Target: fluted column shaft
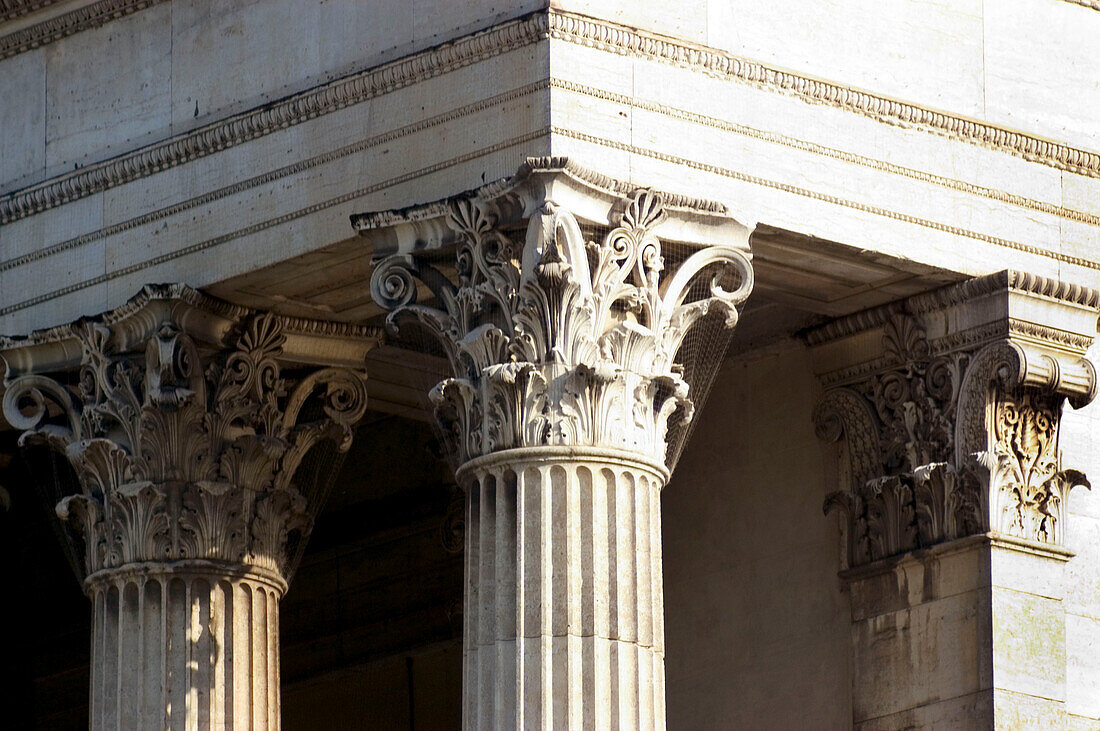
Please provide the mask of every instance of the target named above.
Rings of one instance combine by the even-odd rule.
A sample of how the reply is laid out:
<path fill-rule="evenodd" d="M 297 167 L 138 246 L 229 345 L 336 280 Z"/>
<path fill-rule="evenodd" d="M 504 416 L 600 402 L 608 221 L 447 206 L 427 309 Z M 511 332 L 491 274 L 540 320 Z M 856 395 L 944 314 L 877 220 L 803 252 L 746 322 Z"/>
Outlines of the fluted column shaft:
<path fill-rule="evenodd" d="M 278 606 L 287 584 L 275 573 L 229 562 L 196 560 L 176 562 L 141 562 L 96 573 L 85 582 L 93 607 L 91 661 L 90 724 L 91 729 L 279 729 L 279 665 Z"/>
<path fill-rule="evenodd" d="M 458 472 L 467 486 L 466 574 L 464 628 L 464 727 L 469 728 L 664 728 L 663 577 L 661 563 L 660 492 L 668 476 L 663 466 L 612 449 L 541 447 L 509 450 L 471 461 Z"/>

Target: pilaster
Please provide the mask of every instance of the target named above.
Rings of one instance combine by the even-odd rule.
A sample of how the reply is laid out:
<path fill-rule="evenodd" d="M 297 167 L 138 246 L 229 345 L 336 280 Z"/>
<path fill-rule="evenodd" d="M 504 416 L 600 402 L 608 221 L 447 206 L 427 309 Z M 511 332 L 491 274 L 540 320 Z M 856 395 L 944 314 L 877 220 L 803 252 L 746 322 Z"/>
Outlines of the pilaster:
<path fill-rule="evenodd" d="M 64 524 L 65 547 L 93 605 L 90 723 L 92 728 L 279 728 L 278 608 L 340 460 L 352 440 L 352 426 L 367 408 L 361 362 L 380 334 L 368 329 L 286 319 L 217 302 L 181 285 L 148 286 L 123 308 L 24 338 L 0 340 L 0 353 L 6 365 L 3 405 L 6 421 L 23 432 L 23 447 L 49 449 L 73 470 L 73 482 L 42 477 L 42 490 Z"/>
<path fill-rule="evenodd" d="M 733 220 L 721 205 L 627 186 L 560 159 L 530 159 L 515 177 L 460 197 L 410 210 L 352 217 L 381 254 L 371 282 L 375 301 L 392 311 L 387 324 L 398 337 L 414 327 L 427 331 L 446 355 L 452 372 L 429 393 L 435 419 L 467 494 L 465 619 L 464 726 L 468 728 L 664 728 L 663 576 L 661 563 L 660 494 L 688 431 L 695 404 L 717 366 L 724 346 L 683 348 L 688 334 L 731 331 L 754 280 L 746 253 L 749 228 Z M 418 283 L 430 290 L 431 302 L 420 305 Z"/>
<path fill-rule="evenodd" d="M 841 445 L 836 454 L 836 490 L 826 500 L 825 509 L 843 514 L 845 581 L 852 600 L 854 670 L 853 705 L 856 727 L 871 729 L 972 725 L 1005 728 L 1060 728 L 1064 714 L 1065 676 L 1064 564 L 1073 554 L 1064 547 L 1066 504 L 1073 487 L 1089 484 L 1084 475 L 1063 462 L 1057 439 L 1064 402 L 1080 408 L 1095 396 L 1096 371 L 1084 355 L 1095 334 L 1100 292 L 1007 270 L 839 320 L 806 333 L 825 392 L 814 414 L 819 437 Z"/>

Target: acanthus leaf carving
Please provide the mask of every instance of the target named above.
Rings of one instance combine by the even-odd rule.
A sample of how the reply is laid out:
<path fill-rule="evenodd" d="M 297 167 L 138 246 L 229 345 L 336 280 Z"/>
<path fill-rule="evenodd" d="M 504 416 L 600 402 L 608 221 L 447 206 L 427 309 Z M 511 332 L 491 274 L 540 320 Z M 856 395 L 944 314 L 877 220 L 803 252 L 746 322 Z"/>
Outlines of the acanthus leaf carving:
<path fill-rule="evenodd" d="M 127 338 L 102 321 L 84 320 L 72 328 L 82 347 L 82 361 L 74 387 L 50 375 L 30 373 L 10 378 L 4 394 L 4 414 L 14 426 L 24 429 L 23 444 L 39 442 L 63 453 L 75 471 L 82 492 L 61 499 L 55 511 L 83 538 L 84 576 L 138 562 L 206 559 L 263 567 L 287 577 L 294 567 L 285 549 L 287 537 L 293 530 L 307 535 L 315 505 L 310 505 L 292 483 L 298 467 L 315 444 L 328 439 L 342 452 L 350 446 L 352 427 L 366 410 L 366 389 L 361 375 L 342 368 L 315 368 L 302 378 L 288 379 L 282 372 L 283 322 L 272 314 L 257 314 L 241 319 L 227 343 L 205 358 L 186 330 L 169 317 L 149 329 L 142 343 L 122 347 Z M 318 402 L 309 420 L 302 419 L 308 401 Z M 64 421 L 50 419 L 51 403 Z"/>
<path fill-rule="evenodd" d="M 641 188 L 622 200 L 612 213 L 613 228 L 599 241 L 587 240 L 576 217 L 550 199 L 540 203 L 529 217 L 521 241 L 511 228 L 501 226 L 485 202 L 474 197 L 451 201 L 448 223 L 458 236 L 455 252 L 456 284 L 452 284 L 428 262 L 408 254 L 395 254 L 379 262 L 371 279 L 375 301 L 392 311 L 387 323 L 395 331 L 411 321 L 428 330 L 447 354 L 454 376 L 439 383 L 429 396 L 449 451 L 461 462 L 504 449 L 544 445 L 584 445 L 617 447 L 664 458 L 670 422 L 692 418 L 691 398 L 677 358 L 686 334 L 699 319 L 709 314 L 722 316 L 725 327 L 736 325 L 737 309 L 750 294 L 754 279 L 748 258 L 732 246 L 703 247 L 689 255 L 667 279 L 661 242 L 654 231 L 666 217 L 661 195 Z M 416 279 L 433 292 L 438 308 L 416 303 Z"/>
<path fill-rule="evenodd" d="M 882 327 L 883 366 L 852 386 L 828 390 L 814 414 L 819 438 L 847 442 L 844 489 L 827 497 L 825 509 L 843 508 L 847 522 L 849 564 L 858 565 L 946 541 L 989 531 L 1035 542 L 1057 544 L 1063 542 L 1064 500 L 1072 486 L 1089 483 L 1079 471 L 1062 469 L 1057 443 L 1063 395 L 1023 383 L 1030 367 L 1027 353 L 1012 341 L 1000 340 L 970 352 L 935 353 L 919 323 L 911 316 L 893 313 Z M 1057 370 L 1058 364 L 1042 363 L 1044 370 Z"/>

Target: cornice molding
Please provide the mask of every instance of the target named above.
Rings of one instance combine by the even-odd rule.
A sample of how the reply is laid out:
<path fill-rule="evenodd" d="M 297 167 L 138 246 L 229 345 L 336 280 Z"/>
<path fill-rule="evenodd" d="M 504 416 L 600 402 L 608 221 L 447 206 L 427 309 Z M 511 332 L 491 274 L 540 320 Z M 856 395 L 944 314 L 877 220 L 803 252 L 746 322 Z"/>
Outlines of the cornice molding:
<path fill-rule="evenodd" d="M 121 18 L 160 3 L 165 0 L 100 0 L 5 35 L 0 35 L 0 60 L 43 46 L 81 31 L 101 26 L 115 19 Z M 12 15 L 1 15 L 4 21 L 52 5 L 57 0 L 41 0 L 22 4 L 27 9 L 20 11 L 17 7 L 11 10 Z M 0 5 L 20 5 L 18 2 Z"/>
<path fill-rule="evenodd" d="M 165 218 L 304 172 L 405 137 L 428 130 L 513 101 L 546 89 L 548 85 L 544 80 L 516 88 L 380 134 L 370 136 L 352 143 L 227 185 L 109 225 L 9 259 L 0 260 L 0 272 L 7 271 Z"/>
<path fill-rule="evenodd" d="M 618 93 L 561 79 L 550 79 L 549 84 L 551 89 L 582 95 L 660 115 L 685 122 L 739 135 L 812 154 L 942 187 L 947 189 L 988 198 L 1004 203 L 1095 226 L 1100 226 L 1100 216 L 1001 190 L 978 185 L 965 181 L 891 163 L 884 160 L 868 157 L 844 150 L 698 113 L 636 96 Z"/>
<path fill-rule="evenodd" d="M 772 91 L 790 94 L 816 104 L 825 104 L 861 114 L 882 122 L 904 127 L 914 127 L 1021 157 L 1027 160 L 1091 177 L 1100 177 L 1100 153 L 1078 149 L 1062 143 L 827 81 L 772 67 L 715 49 L 571 13 L 553 12 L 549 15 L 549 37 L 628 56 L 650 59 L 688 68 L 721 78 L 752 84 Z"/>
<path fill-rule="evenodd" d="M 540 41 L 548 37 L 631 56 L 658 60 L 712 75 L 798 96 L 809 102 L 832 105 L 898 126 L 915 127 L 1022 157 L 1026 160 L 1091 177 L 1100 177 L 1100 154 L 817 79 L 779 70 L 720 51 L 585 17 L 555 11 L 531 14 L 371 69 L 353 74 L 96 164 L 0 196 L 0 224 L 4 224 L 167 169 L 369 99 Z M 137 9 L 161 0 L 104 0 L 85 9 L 114 6 L 115 18 L 123 6 Z"/>
<path fill-rule="evenodd" d="M 327 83 L 274 102 L 213 122 L 191 131 L 0 197 L 0 224 L 7 223 L 147 176 L 303 122 L 536 42 L 545 36 L 548 18 L 542 13 L 526 16 L 395 61 Z"/>
<path fill-rule="evenodd" d="M 915 315 L 942 309 L 997 292 L 1016 292 L 1043 297 L 1091 309 L 1100 309 L 1100 290 L 1030 273 L 1011 270 L 1002 271 L 953 284 L 899 301 L 855 313 L 807 330 L 801 334 L 805 342 L 812 347 L 884 325 L 894 316 L 905 314 Z"/>

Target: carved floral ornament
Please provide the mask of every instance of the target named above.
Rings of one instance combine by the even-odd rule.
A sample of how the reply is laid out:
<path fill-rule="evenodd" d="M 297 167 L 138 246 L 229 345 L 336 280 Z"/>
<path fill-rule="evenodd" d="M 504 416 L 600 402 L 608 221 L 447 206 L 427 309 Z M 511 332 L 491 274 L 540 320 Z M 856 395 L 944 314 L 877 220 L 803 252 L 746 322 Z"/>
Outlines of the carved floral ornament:
<path fill-rule="evenodd" d="M 55 507 L 59 517 L 77 529 L 85 576 L 135 563 L 199 559 L 224 561 L 289 577 L 297 558 L 287 541 L 296 534 L 295 545 L 303 547 L 319 505 L 307 499 L 294 478 L 312 448 L 326 441 L 342 452 L 350 446 L 353 426 L 367 408 L 364 375 L 347 368 L 320 367 L 286 376 L 286 322 L 275 315 L 236 312 L 219 347 L 211 353 L 209 343 L 199 343 L 178 323 L 186 317 L 146 318 L 144 331 L 136 338 L 108 316 L 78 322 L 67 330 L 81 345 L 78 377 L 30 372 L 7 376 L 3 401 L 5 418 L 23 432 L 21 444 L 43 444 L 64 455 L 76 473 L 80 492 L 63 497 Z M 171 313 L 195 311 L 172 302 Z"/>
<path fill-rule="evenodd" d="M 1058 443 L 1061 409 L 1067 395 L 1063 370 L 1081 372 L 1072 398 L 1077 407 L 1091 400 L 1096 378 L 1091 364 L 1081 355 L 1041 353 L 1007 338 L 937 353 L 916 318 L 896 313 L 884 324 L 882 366 L 866 377 L 827 391 L 813 414 L 817 433 L 824 441 L 845 441 L 844 480 L 850 487 L 827 496 L 825 511 L 840 510 L 846 515 L 849 565 L 859 565 L 950 540 L 987 532 L 1038 543 L 1060 545 L 1064 542 L 1065 500 L 1074 485 L 1090 485 L 1081 472 L 1063 468 Z"/>
<path fill-rule="evenodd" d="M 475 196 L 449 202 L 446 222 L 456 234 L 454 282 L 422 256 L 400 253 L 380 260 L 370 282 L 375 300 L 391 312 L 387 322 L 395 333 L 415 323 L 442 345 L 454 375 L 437 384 L 430 397 L 447 445 L 460 463 L 505 449 L 545 445 L 584 445 L 625 449 L 664 462 L 670 425 L 691 419 L 693 404 L 677 356 L 686 334 L 704 315 L 720 316 L 728 329 L 737 324 L 738 307 L 752 291 L 753 273 L 748 257 L 733 246 L 700 247 L 671 272 L 656 231 L 667 215 L 661 194 L 635 189 L 613 206 L 611 229 L 599 240 L 588 240 L 576 215 L 550 199 L 535 202 L 493 200 L 492 206 Z M 496 212 L 511 206 L 532 211 L 521 228 L 503 226 Z M 417 303 L 417 279 L 432 291 L 437 307 Z"/>

